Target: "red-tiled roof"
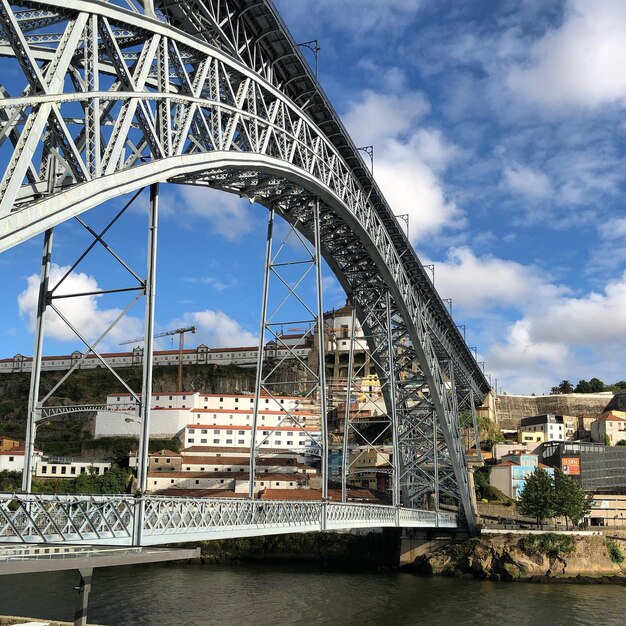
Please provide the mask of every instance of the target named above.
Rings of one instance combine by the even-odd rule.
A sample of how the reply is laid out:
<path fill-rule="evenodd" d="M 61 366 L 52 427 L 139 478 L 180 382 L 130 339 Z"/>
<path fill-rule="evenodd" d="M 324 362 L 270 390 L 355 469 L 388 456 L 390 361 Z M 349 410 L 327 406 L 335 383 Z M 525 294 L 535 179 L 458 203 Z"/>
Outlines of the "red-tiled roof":
<path fill-rule="evenodd" d="M 216 429 L 239 430 L 251 430 L 253 427 L 246 425 L 241 425 L 231 424 L 227 425 L 223 424 L 188 424 L 185 428 L 192 429 Z M 319 432 L 319 428 L 308 427 L 304 426 L 293 425 L 289 427 L 275 427 L 264 425 L 257 426 L 257 430 L 261 431 L 266 430 L 271 432 L 276 431 L 308 432 Z"/>
<path fill-rule="evenodd" d="M 181 457 L 182 455 L 178 452 L 166 449 L 163 449 L 159 451 L 148 455 L 151 457 Z"/>
<path fill-rule="evenodd" d="M 157 492 L 161 495 L 183 497 L 192 497 L 229 498 L 248 498 L 248 493 L 237 493 L 232 490 L 214 489 L 200 489 L 168 488 Z"/>

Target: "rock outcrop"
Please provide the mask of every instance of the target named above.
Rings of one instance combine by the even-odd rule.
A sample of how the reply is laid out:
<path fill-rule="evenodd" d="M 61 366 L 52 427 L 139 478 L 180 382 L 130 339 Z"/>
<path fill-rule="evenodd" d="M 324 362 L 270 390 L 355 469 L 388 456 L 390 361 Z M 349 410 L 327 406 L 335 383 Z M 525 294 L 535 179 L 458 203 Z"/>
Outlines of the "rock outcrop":
<path fill-rule="evenodd" d="M 585 536 L 554 534 L 540 535 L 486 535 L 458 544 L 450 545 L 418 558 L 411 569 L 424 574 L 450 576 L 472 576 L 476 578 L 513 581 L 525 581 L 543 579 L 551 579 L 615 577 L 616 581 L 626 582 L 622 567 L 611 560 L 605 539 L 601 536 Z M 617 540 L 622 551 L 626 545 L 626 541 Z"/>

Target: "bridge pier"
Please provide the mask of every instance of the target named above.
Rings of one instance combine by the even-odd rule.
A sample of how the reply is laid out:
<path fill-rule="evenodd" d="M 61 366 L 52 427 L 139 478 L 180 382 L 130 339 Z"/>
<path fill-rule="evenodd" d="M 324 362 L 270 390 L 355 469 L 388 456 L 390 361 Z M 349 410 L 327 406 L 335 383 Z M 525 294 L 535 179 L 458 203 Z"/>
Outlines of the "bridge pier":
<path fill-rule="evenodd" d="M 470 534 L 466 531 L 444 530 L 440 529 L 430 530 L 404 529 L 401 536 L 398 563 L 399 567 L 411 567 L 417 558 L 444 546 L 454 543 L 459 543 L 465 541 L 470 538 Z"/>
<path fill-rule="evenodd" d="M 88 603 L 91 586 L 93 572 L 93 568 L 89 567 L 90 568 L 79 568 L 80 580 L 79 585 L 75 588 L 78 592 L 79 596 L 74 618 L 74 626 L 87 626 Z"/>

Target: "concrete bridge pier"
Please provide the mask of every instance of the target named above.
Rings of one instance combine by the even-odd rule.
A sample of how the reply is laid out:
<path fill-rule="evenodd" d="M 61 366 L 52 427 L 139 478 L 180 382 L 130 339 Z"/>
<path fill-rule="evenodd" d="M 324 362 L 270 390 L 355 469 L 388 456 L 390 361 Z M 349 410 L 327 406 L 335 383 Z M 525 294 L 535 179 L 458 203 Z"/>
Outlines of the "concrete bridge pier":
<path fill-rule="evenodd" d="M 409 567 L 421 556 L 437 549 L 453 543 L 460 543 L 469 539 L 471 535 L 466 531 L 449 530 L 439 529 L 428 530 L 410 529 L 404 529 L 400 539 L 399 561 L 398 563 L 400 567 Z"/>

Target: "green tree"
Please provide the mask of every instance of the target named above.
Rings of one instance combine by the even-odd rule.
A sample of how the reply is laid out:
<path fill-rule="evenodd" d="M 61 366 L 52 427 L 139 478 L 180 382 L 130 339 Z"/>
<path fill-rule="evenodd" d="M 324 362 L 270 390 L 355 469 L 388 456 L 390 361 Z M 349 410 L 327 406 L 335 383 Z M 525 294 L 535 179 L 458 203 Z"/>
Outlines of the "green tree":
<path fill-rule="evenodd" d="M 619 440 L 616 444 L 616 446 L 626 446 L 626 439 L 621 439 L 623 440 Z"/>
<path fill-rule="evenodd" d="M 544 520 L 554 515 L 554 485 L 553 480 L 548 472 L 540 468 L 536 468 L 534 472 L 526 479 L 525 485 L 518 500 L 518 509 L 524 515 L 535 517 L 538 525 Z"/>
<path fill-rule="evenodd" d="M 604 382 L 599 379 L 594 377 L 590 379 L 589 383 L 591 390 L 592 393 L 596 393 L 604 391 L 606 386 L 605 386 Z"/>
<path fill-rule="evenodd" d="M 611 446 L 611 440 L 609 435 L 607 434 L 605 434 L 604 439 L 604 445 L 607 446 Z"/>
<path fill-rule="evenodd" d="M 571 383 L 567 380 L 563 380 L 559 385 L 551 389 L 551 394 L 555 395 L 562 394 L 570 394 L 574 392 L 574 388 Z"/>
<path fill-rule="evenodd" d="M 554 507 L 555 515 L 559 515 L 565 517 L 566 521 L 566 526 L 569 530 L 569 520 L 575 526 L 588 514 L 591 509 L 593 500 L 593 496 L 584 492 L 578 481 L 564 474 L 561 470 L 557 469 L 554 475 Z"/>
<path fill-rule="evenodd" d="M 575 393 L 591 393 L 591 386 L 589 382 L 583 379 L 578 382 L 578 383 L 575 388 Z"/>

